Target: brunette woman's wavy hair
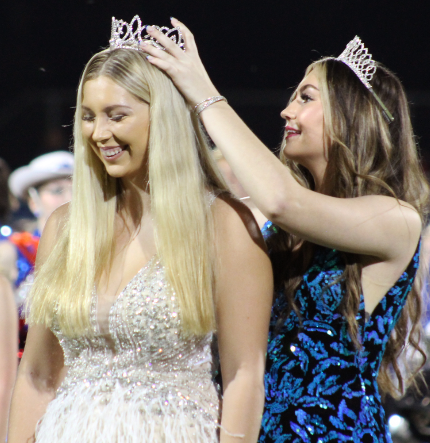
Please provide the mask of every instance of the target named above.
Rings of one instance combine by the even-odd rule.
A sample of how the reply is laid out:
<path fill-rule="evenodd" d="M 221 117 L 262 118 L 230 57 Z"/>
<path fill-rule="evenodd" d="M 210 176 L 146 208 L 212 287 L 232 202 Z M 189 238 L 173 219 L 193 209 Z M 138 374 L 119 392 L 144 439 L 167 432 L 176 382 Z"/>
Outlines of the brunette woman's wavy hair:
<path fill-rule="evenodd" d="M 381 195 L 392 196 L 413 206 L 420 215 L 424 227 L 427 219 L 429 188 L 420 164 L 411 124 L 408 102 L 400 80 L 388 69 L 379 64 L 371 83 L 374 90 L 394 117 L 394 121 L 389 125 L 375 99 L 347 65 L 332 58 L 325 58 L 311 64 L 306 71 L 306 75 L 312 71 L 318 77 L 324 115 L 324 142 L 328 152 L 328 162 L 323 183 L 322 192 L 333 197 L 348 198 L 370 195 Z M 423 365 L 427 357 L 421 347 L 422 281 L 419 273 L 397 324 L 387 344 L 378 379 L 381 390 L 392 395 L 404 394 L 404 376 L 397 361 L 407 345 L 411 347 L 422 357 Z M 294 296 L 310 263 L 313 251 L 313 245 L 279 229 L 269 240 L 275 275 L 275 287 L 286 296 L 288 306 L 281 316 L 279 324 L 283 323 L 293 309 L 300 318 L 298 307 L 294 301 Z M 360 347 L 356 317 L 359 307 L 361 290 L 361 268 L 357 254 L 343 253 L 346 268 L 340 280 L 345 288 L 345 296 L 339 308 L 347 322 L 350 336 L 355 346 Z M 283 155 L 285 140 L 280 149 L 280 160 L 289 167 L 298 182 L 309 189 L 314 189 L 313 178 L 307 169 Z"/>

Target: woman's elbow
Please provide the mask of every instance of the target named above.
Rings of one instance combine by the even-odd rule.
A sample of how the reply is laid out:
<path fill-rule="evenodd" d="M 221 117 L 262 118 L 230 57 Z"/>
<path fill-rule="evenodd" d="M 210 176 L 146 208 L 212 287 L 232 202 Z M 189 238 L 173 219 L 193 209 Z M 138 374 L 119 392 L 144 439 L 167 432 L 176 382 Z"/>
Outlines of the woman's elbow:
<path fill-rule="evenodd" d="M 295 205 L 291 198 L 288 198 L 285 193 L 281 192 L 277 192 L 267 200 L 266 205 L 263 212 L 265 216 L 275 224 L 283 224 L 291 213 L 293 212 Z"/>

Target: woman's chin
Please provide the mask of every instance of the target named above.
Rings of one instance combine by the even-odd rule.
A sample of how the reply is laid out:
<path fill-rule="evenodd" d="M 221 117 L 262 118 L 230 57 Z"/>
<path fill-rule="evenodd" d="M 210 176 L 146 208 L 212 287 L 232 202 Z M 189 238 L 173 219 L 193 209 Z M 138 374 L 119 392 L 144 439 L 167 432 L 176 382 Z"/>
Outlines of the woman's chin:
<path fill-rule="evenodd" d="M 114 178 L 122 178 L 127 175 L 127 171 L 126 170 L 123 166 L 115 165 L 106 165 L 105 163 L 105 168 L 108 175 Z"/>
<path fill-rule="evenodd" d="M 283 151 L 283 155 L 289 160 L 299 163 L 303 160 L 303 152 L 296 150 L 291 147 L 286 146 Z"/>

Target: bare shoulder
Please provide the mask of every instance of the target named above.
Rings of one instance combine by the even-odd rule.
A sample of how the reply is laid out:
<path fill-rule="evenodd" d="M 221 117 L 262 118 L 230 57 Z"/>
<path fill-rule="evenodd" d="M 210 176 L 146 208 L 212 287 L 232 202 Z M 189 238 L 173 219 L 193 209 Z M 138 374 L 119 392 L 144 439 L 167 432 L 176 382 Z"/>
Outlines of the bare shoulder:
<path fill-rule="evenodd" d="M 48 219 L 47 224 L 51 226 L 55 226 L 59 228 L 64 227 L 69 215 L 70 206 L 70 202 L 68 202 L 64 204 L 55 209 Z"/>
<path fill-rule="evenodd" d="M 365 196 L 357 197 L 351 200 L 356 200 L 360 201 L 364 204 L 377 207 L 383 210 L 399 210 L 401 214 L 404 214 L 408 217 L 415 218 L 416 220 L 420 220 L 420 217 L 416 209 L 410 204 L 402 200 L 400 200 L 390 196 L 380 195 L 367 195 Z"/>
<path fill-rule="evenodd" d="M 41 260 L 44 261 L 50 253 L 55 245 L 58 239 L 60 234 L 66 223 L 68 219 L 69 211 L 69 203 L 65 203 L 54 211 L 53 212 L 48 219 L 45 225 L 38 249 L 36 266 L 39 264 Z"/>
<path fill-rule="evenodd" d="M 241 202 L 227 194 L 223 194 L 215 200 L 213 205 L 216 236 L 220 239 L 222 243 L 226 242 L 232 245 L 241 242 L 250 241 L 260 246 L 265 250 L 265 245 L 258 224 L 249 208 Z"/>
<path fill-rule="evenodd" d="M 65 225 L 69 215 L 70 202 L 67 202 L 59 207 L 55 210 L 53 212 L 49 217 L 46 223 L 43 233 L 44 235 L 48 234 L 57 236 L 56 235 Z"/>
<path fill-rule="evenodd" d="M 423 228 L 421 219 L 420 215 L 416 209 L 410 204 L 403 201 L 398 202 L 400 212 L 403 217 L 408 225 L 416 234 L 420 235 Z"/>
<path fill-rule="evenodd" d="M 422 229 L 422 223 L 420 215 L 416 209 L 410 204 L 401 200 L 398 200 L 392 197 L 379 195 L 370 195 L 368 196 L 358 197 L 364 204 L 372 206 L 380 212 L 385 212 L 388 217 L 396 224 L 400 223 L 400 226 L 406 227 L 411 235 L 418 238 Z"/>
<path fill-rule="evenodd" d="M 387 262 L 403 264 L 408 262 L 414 253 L 423 229 L 421 217 L 417 210 L 409 203 L 387 196 L 371 195 L 358 198 L 364 206 L 363 210 L 370 208 L 370 214 L 374 214 L 374 229 L 380 232 L 379 237 L 386 240 L 385 242 L 388 246 L 384 258 Z"/>
<path fill-rule="evenodd" d="M 216 294 L 217 306 L 220 322 L 229 316 L 225 313 L 237 302 L 242 306 L 250 303 L 251 298 L 261 314 L 266 308 L 269 313 L 272 300 L 273 282 L 273 276 L 271 264 L 261 232 L 255 219 L 249 208 L 231 196 L 225 195 L 217 198 L 213 206 L 215 229 L 215 239 L 217 259 L 217 289 Z M 221 331 L 222 326 L 218 325 Z"/>

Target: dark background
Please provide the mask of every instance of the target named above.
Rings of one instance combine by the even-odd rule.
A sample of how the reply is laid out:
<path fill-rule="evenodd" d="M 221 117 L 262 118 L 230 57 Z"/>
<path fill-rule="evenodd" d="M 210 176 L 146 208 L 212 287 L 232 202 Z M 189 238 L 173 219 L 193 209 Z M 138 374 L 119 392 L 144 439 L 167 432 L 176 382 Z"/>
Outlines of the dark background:
<path fill-rule="evenodd" d="M 169 17 L 174 16 L 186 23 L 194 33 L 203 60 L 215 84 L 260 138 L 272 149 L 276 148 L 281 138 L 283 123 L 279 115 L 292 89 L 301 79 L 307 64 L 323 55 L 338 55 L 356 34 L 360 36 L 376 60 L 382 62 L 398 74 L 404 84 L 411 102 L 414 127 L 425 165 L 430 157 L 430 89 L 429 82 L 430 50 L 428 1 L 384 1 L 312 0 L 278 1 L 269 0 L 256 2 L 228 0 L 164 0 L 148 2 L 141 0 L 9 0 L 1 0 L 0 15 L 2 20 L 0 70 L 0 154 L 13 169 L 27 163 L 35 156 L 57 149 L 68 149 L 71 145 L 72 123 L 76 89 L 83 67 L 90 57 L 108 44 L 112 14 L 129 22 L 136 13 L 148 24 L 169 25 Z"/>

